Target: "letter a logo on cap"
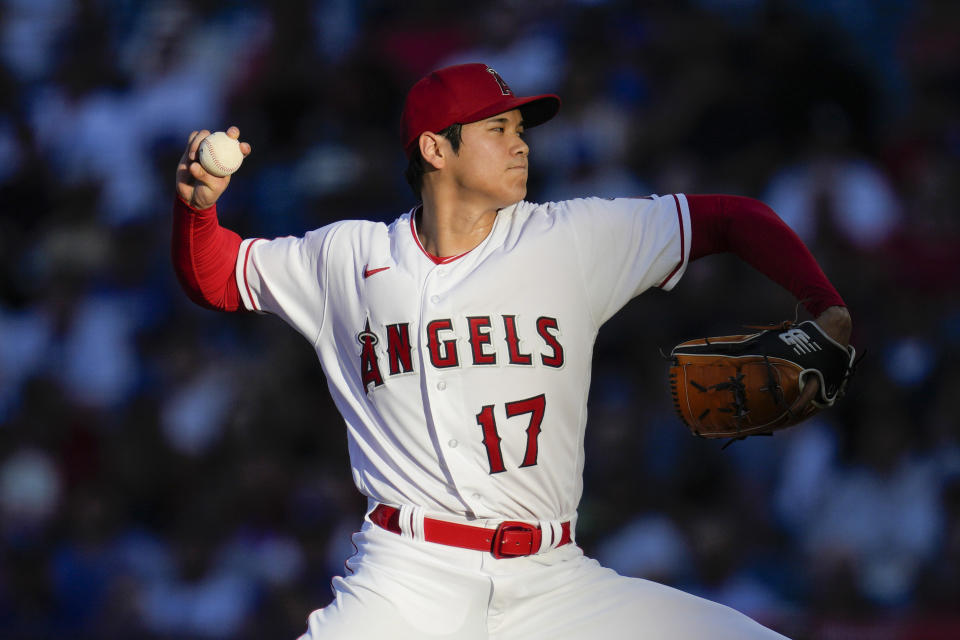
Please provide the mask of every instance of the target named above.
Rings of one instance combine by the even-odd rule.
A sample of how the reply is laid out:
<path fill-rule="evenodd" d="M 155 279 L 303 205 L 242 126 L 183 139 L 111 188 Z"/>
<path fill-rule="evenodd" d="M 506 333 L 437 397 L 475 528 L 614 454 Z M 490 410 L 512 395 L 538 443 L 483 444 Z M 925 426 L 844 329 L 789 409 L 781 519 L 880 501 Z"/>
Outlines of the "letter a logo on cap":
<path fill-rule="evenodd" d="M 502 78 L 494 69 L 487 67 L 486 71 L 490 73 L 499 85 L 502 95 L 513 95 L 513 93 L 506 83 Z"/>

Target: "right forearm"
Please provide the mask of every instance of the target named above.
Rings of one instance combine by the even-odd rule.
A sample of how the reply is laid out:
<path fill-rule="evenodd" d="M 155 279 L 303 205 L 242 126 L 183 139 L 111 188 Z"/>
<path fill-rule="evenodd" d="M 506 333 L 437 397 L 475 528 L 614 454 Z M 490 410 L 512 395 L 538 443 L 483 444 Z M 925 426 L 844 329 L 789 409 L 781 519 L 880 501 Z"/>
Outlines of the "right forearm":
<path fill-rule="evenodd" d="M 178 279 L 191 300 L 207 308 L 226 311 L 238 311 L 241 307 L 239 290 L 236 282 L 235 271 L 237 257 L 242 240 L 239 235 L 219 225 L 215 206 L 201 211 L 193 209 L 177 196 L 173 209 L 172 259 Z"/>

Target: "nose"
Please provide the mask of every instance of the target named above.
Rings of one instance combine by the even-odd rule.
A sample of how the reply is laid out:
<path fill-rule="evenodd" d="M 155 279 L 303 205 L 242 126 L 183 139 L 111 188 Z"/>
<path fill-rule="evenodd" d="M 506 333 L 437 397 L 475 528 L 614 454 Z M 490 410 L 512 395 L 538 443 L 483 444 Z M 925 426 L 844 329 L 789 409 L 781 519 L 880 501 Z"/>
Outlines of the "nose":
<path fill-rule="evenodd" d="M 515 145 L 513 150 L 516 155 L 525 156 L 529 155 L 529 147 L 525 140 L 521 137 L 517 136 Z"/>

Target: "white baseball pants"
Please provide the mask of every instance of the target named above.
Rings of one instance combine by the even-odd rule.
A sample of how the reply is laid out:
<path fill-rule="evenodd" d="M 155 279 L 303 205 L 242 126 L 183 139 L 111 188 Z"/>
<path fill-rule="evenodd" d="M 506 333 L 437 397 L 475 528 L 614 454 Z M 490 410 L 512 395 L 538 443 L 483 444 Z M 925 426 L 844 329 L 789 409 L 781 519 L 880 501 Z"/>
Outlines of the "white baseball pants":
<path fill-rule="evenodd" d="M 584 556 L 575 542 L 539 555 L 496 560 L 491 554 L 415 540 L 384 530 L 368 521 L 353 540 L 359 551 L 347 561 L 348 576 L 334 578 L 335 600 L 309 615 L 308 630 L 299 640 L 351 640 L 374 638 L 394 640 L 579 640 L 601 638 L 608 640 L 718 640 L 781 639 L 786 638 L 730 608 L 648 580 L 624 577 Z"/>

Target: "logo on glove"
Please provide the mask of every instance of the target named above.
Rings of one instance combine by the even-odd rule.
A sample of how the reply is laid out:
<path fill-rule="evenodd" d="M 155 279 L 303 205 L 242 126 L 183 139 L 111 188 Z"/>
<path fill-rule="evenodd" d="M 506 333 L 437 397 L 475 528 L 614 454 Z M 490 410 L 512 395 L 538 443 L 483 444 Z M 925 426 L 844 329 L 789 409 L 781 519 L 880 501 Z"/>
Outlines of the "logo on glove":
<path fill-rule="evenodd" d="M 823 349 L 804 331 L 798 328 L 794 328 L 778 334 L 778 337 L 785 343 L 793 347 L 793 351 L 799 355 L 810 353 Z"/>

